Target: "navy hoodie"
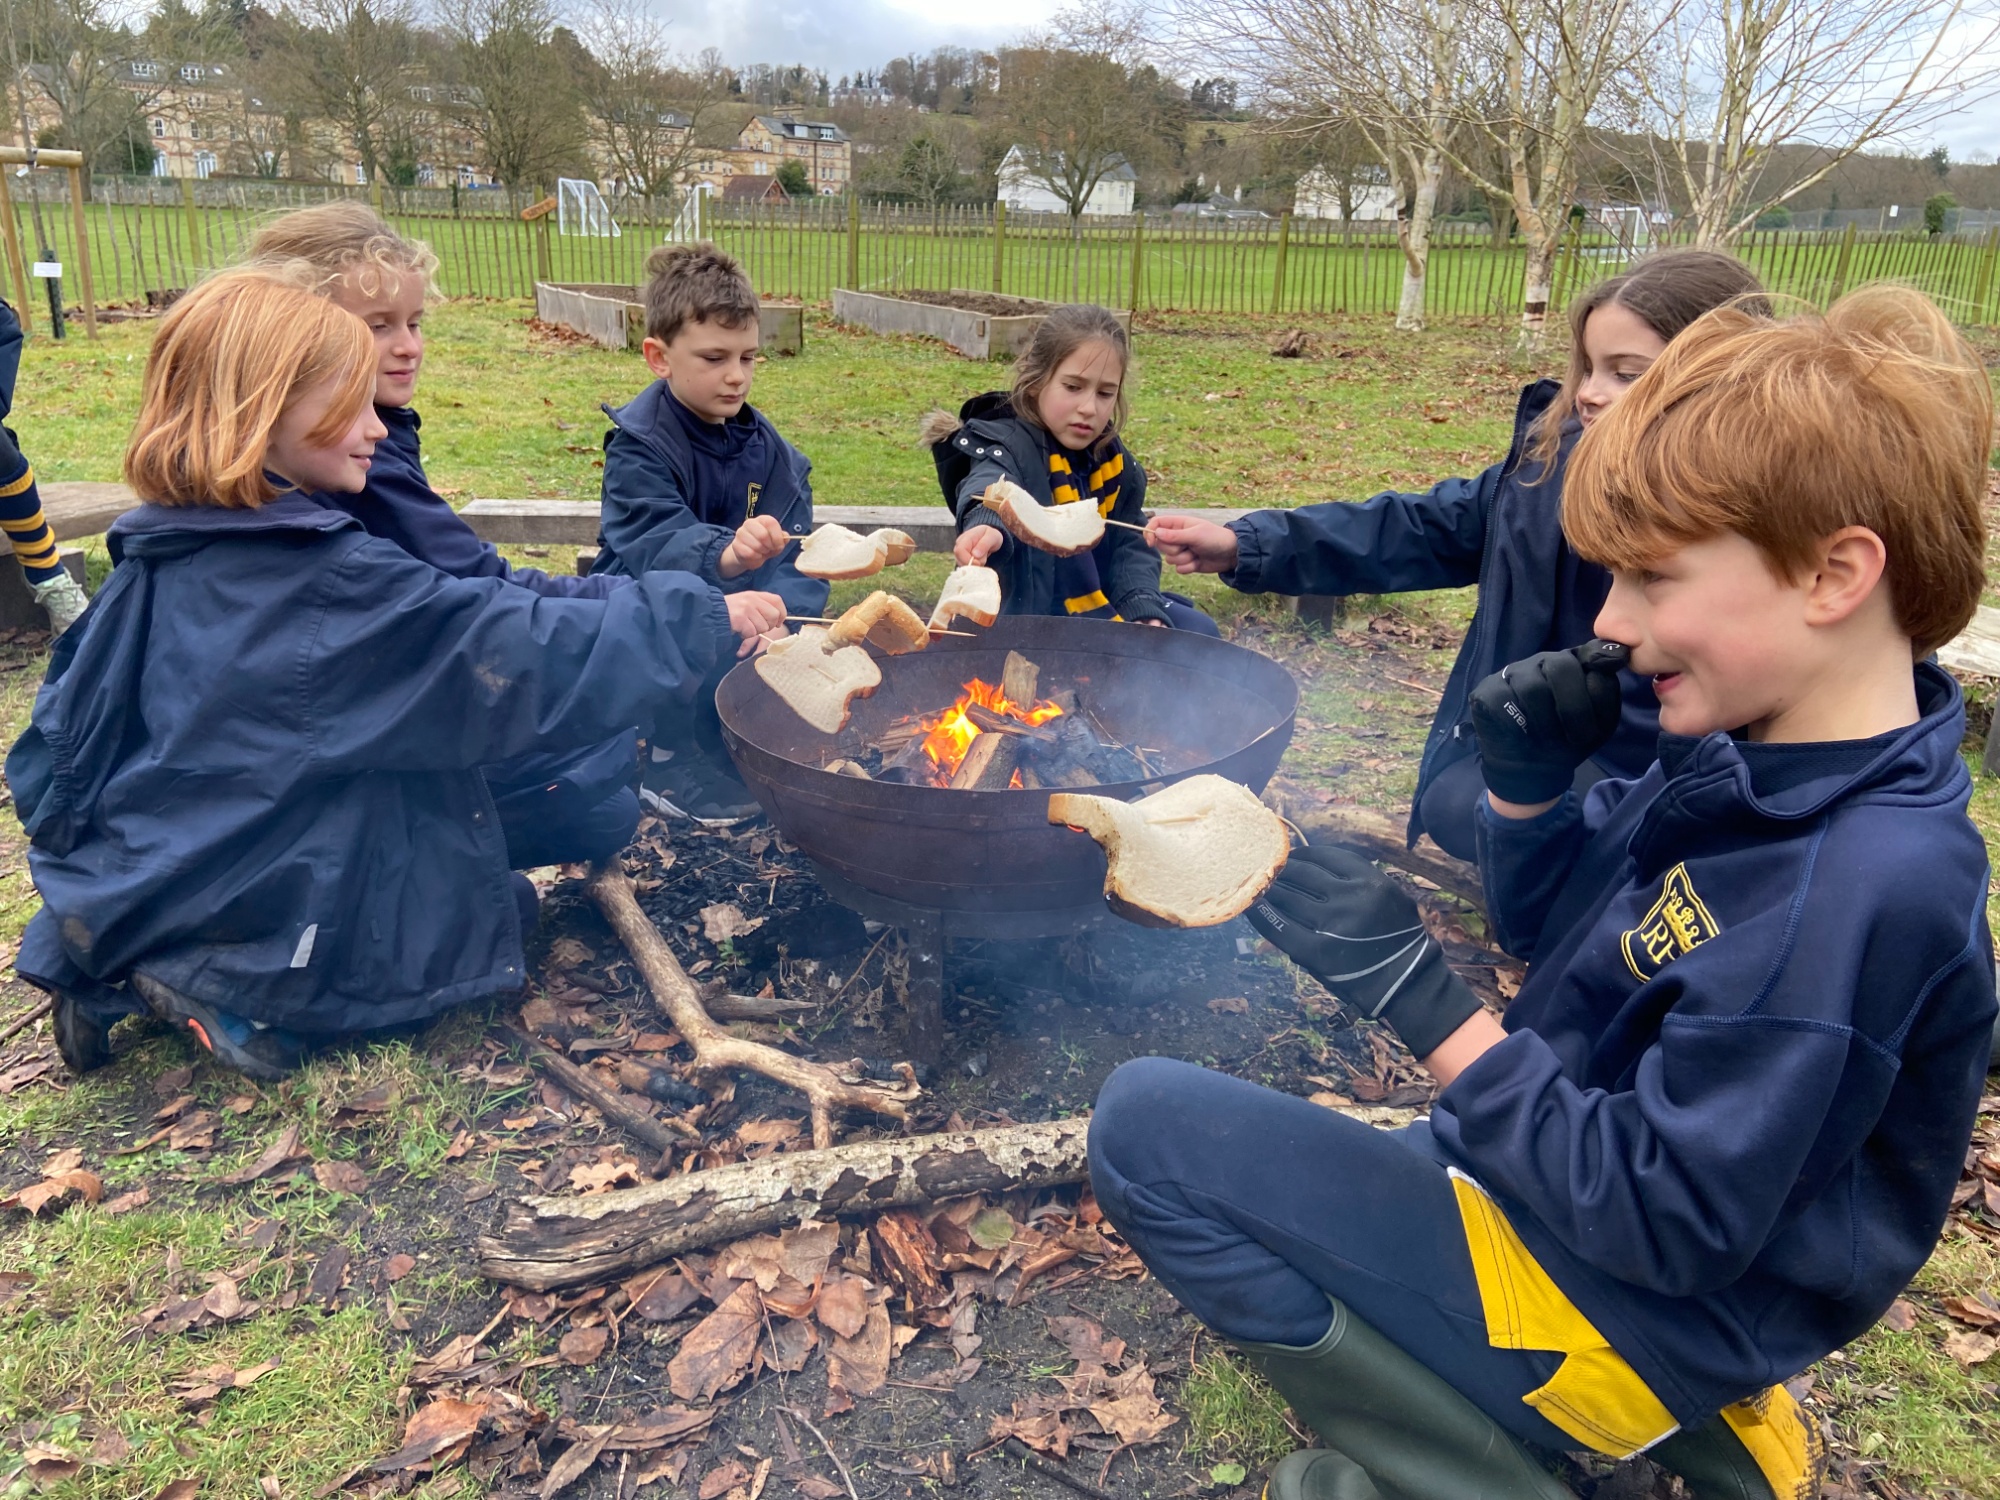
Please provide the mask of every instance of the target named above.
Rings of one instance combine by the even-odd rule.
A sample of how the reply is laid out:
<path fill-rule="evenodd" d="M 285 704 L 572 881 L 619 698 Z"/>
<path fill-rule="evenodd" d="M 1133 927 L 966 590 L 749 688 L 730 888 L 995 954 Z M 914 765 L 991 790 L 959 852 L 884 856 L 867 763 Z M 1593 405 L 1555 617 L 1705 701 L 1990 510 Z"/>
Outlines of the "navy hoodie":
<path fill-rule="evenodd" d="M 722 581 L 717 570 L 720 555 L 748 514 L 772 515 L 789 534 L 802 539 L 813 530 L 810 464 L 754 407 L 744 409 L 760 426 L 768 467 L 753 503 L 747 504 L 705 480 L 703 457 L 690 441 L 666 381 L 656 380 L 623 408 L 604 407 L 614 426 L 606 433 L 599 551 L 592 573 L 634 575 L 662 568 L 690 572 L 728 593 L 765 590 L 782 596 L 790 614 L 815 618 L 824 614 L 830 584 L 798 573 L 796 543 L 755 571 Z"/>
<path fill-rule="evenodd" d="M 178 990 L 243 1017 L 323 1036 L 419 1020 L 454 1004 L 519 988 L 526 970 L 505 841 L 481 767 L 514 756 L 590 746 L 655 712 L 661 701 L 688 701 L 733 644 L 722 595 L 684 574 L 651 574 L 602 599 L 549 599 L 496 578 L 454 579 L 308 497 L 289 493 L 255 509 L 137 507 L 111 528 L 112 574 L 93 602 L 89 625 L 58 640 L 28 728 L 6 758 L 7 783 L 31 841 L 28 865 L 44 904 L 24 935 L 17 970 L 41 985 L 93 996 L 139 969 Z"/>
<path fill-rule="evenodd" d="M 1545 468 L 1526 454 L 1531 429 L 1559 394 L 1559 383 L 1546 379 L 1522 390 L 1507 457 L 1473 479 L 1450 478 L 1419 494 L 1386 492 L 1361 503 L 1338 502 L 1256 512 L 1229 523 L 1238 540 L 1238 564 L 1222 581 L 1243 592 L 1338 595 L 1479 586 L 1475 615 L 1451 672 L 1424 748 L 1407 833 L 1412 847 L 1423 830 L 1420 811 L 1424 794 L 1439 772 L 1477 749 L 1462 727 L 1470 690 L 1488 675 L 1538 652 L 1578 645 L 1594 635 L 1593 622 L 1609 590 L 1609 573 L 1572 553 L 1560 526 L 1562 476 L 1580 428 L 1569 423 L 1554 461 Z M 1593 759 L 1611 776 L 1637 778 L 1655 758 L 1659 708 L 1648 677 L 1621 673 L 1624 704 L 1619 728 Z"/>
<path fill-rule="evenodd" d="M 1501 940 L 1532 964 L 1504 1020 L 1509 1036 L 1470 1065 L 1436 1100 L 1431 1130 L 1450 1158 L 1491 1192 L 1549 1276 L 1685 1426 L 1798 1372 L 1869 1329 L 1932 1252 L 1957 1181 L 1982 1087 L 1995 1012 L 1994 968 L 1985 916 L 1988 869 L 1983 841 L 1965 815 L 1971 781 L 1958 753 L 1965 722 L 1957 684 L 1933 664 L 1916 667 L 1920 722 L 1857 747 L 1740 745 L 1725 734 L 1661 741 L 1662 760 L 1635 782 L 1605 782 L 1529 821 L 1481 813 L 1482 875 Z"/>
<path fill-rule="evenodd" d="M 620 581 L 606 576 L 578 577 L 513 567 L 431 488 L 423 467 L 420 443 L 420 418 L 414 409 L 376 407 L 376 414 L 386 427 L 388 435 L 377 444 L 366 486 L 358 493 L 325 493 L 315 499 L 354 516 L 373 535 L 395 542 L 411 555 L 456 578 L 497 577 L 550 597 L 605 598 Z"/>

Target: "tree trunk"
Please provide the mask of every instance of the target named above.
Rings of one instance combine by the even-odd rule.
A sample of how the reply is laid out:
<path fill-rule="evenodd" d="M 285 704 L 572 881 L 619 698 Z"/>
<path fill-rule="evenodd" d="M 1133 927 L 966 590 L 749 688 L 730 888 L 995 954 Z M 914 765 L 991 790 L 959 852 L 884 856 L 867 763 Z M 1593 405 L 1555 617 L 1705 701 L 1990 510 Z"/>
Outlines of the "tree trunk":
<path fill-rule="evenodd" d="M 1524 352 L 1534 352 L 1540 349 L 1546 326 L 1551 301 L 1554 264 L 1560 245 L 1560 229 L 1541 227 L 1528 235 L 1528 248 L 1524 278 L 1524 299 L 1519 343 Z"/>
<path fill-rule="evenodd" d="M 1398 220 L 1400 246 L 1404 256 L 1405 268 L 1395 327 L 1408 331 L 1421 331 L 1425 325 L 1425 292 L 1431 229 L 1443 175 L 1443 154 L 1434 148 L 1427 151 L 1417 180 L 1413 203 L 1407 218 Z"/>
<path fill-rule="evenodd" d="M 684 1252 L 814 1218 L 888 1209 L 972 1194 L 1075 1183 L 1086 1177 L 1087 1120 L 1071 1119 L 958 1133 L 859 1142 L 818 1150 L 786 1153 L 595 1195 L 529 1198 L 508 1203 L 495 1230 L 477 1240 L 479 1270 L 493 1279 L 541 1290 L 585 1284 L 628 1273 Z"/>

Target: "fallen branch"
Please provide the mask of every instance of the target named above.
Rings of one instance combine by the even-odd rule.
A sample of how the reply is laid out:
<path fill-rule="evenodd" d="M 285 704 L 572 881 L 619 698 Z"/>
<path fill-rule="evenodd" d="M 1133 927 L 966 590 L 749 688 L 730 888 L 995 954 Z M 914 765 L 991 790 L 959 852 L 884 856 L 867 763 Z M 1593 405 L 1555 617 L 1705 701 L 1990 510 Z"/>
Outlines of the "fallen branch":
<path fill-rule="evenodd" d="M 1483 911 L 1486 902 L 1478 867 L 1449 855 L 1434 845 L 1421 841 L 1416 849 L 1408 848 L 1403 821 L 1373 810 L 1351 806 L 1308 805 L 1303 799 L 1276 792 L 1272 797 L 1276 810 L 1314 842 L 1337 843 L 1353 847 L 1369 857 L 1425 879 Z"/>
<path fill-rule="evenodd" d="M 631 955 L 652 994 L 694 1053 L 694 1068 L 705 1073 L 743 1067 L 803 1093 L 808 1100 L 815 1148 L 831 1146 L 835 1110 L 862 1109 L 899 1120 L 907 1117 L 907 1105 L 921 1094 L 908 1063 L 899 1065 L 902 1082 L 894 1086 L 846 1081 L 824 1065 L 800 1059 L 772 1046 L 735 1037 L 715 1022 L 662 936 L 638 904 L 630 879 L 615 865 L 596 868 L 589 881 L 589 891 Z"/>
<path fill-rule="evenodd" d="M 526 1032 L 511 1026 L 503 1028 L 522 1048 L 530 1064 L 550 1075 L 563 1088 L 592 1104 L 609 1121 L 635 1139 L 664 1154 L 686 1139 L 698 1138 L 698 1134 L 683 1124 L 677 1127 L 661 1121 L 623 1099 L 617 1089 L 601 1082 L 584 1069 L 561 1058 Z"/>
<path fill-rule="evenodd" d="M 811 1219 L 909 1206 L 981 1192 L 1032 1189 L 1081 1181 L 1086 1175 L 1087 1120 L 1071 1119 L 964 1132 L 858 1142 L 819 1150 L 783 1153 L 605 1193 L 509 1201 L 495 1230 L 477 1240 L 478 1268 L 487 1277 L 539 1291 L 586 1284 L 637 1271 L 677 1254 Z"/>
<path fill-rule="evenodd" d="M 842 1479 L 851 1500 L 860 1500 L 849 1470 L 823 1432 L 801 1412 L 794 1408 L 785 1407 L 781 1409 L 803 1425 L 819 1442 Z"/>
<path fill-rule="evenodd" d="M 724 993 L 717 995 L 705 1002 L 704 1008 L 713 1019 L 724 1021 L 778 1022 L 813 1012 L 819 1007 L 813 1002 Z"/>
<path fill-rule="evenodd" d="M 1045 1459 L 1031 1450 L 1019 1438 L 1011 1436 L 1004 1440 L 1003 1449 L 1009 1456 L 1062 1485 L 1092 1500 L 1115 1500 L 1108 1491 L 1066 1470 L 1062 1465 Z"/>
<path fill-rule="evenodd" d="M 6 1043 L 23 1030 L 50 1014 L 53 1006 L 53 996 L 43 1000 L 7 1026 L 4 1031 L 0 1031 L 0 1044 Z"/>

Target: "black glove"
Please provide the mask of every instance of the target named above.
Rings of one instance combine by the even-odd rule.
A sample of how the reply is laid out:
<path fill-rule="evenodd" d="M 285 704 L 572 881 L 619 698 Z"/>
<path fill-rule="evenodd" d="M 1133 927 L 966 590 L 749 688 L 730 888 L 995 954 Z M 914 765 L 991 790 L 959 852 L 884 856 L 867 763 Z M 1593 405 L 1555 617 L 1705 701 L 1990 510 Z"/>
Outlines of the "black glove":
<path fill-rule="evenodd" d="M 1482 1006 L 1445 963 L 1440 946 L 1427 934 L 1414 901 L 1358 853 L 1335 845 L 1298 849 L 1248 915 L 1254 928 L 1316 977 L 1337 998 L 1367 1017 L 1387 1020 L 1417 1057 L 1425 1057 Z"/>
<path fill-rule="evenodd" d="M 1532 804 L 1558 799 L 1571 785 L 1578 767 L 1609 740 L 1619 724 L 1622 694 L 1617 673 L 1630 659 L 1627 646 L 1595 639 L 1571 650 L 1541 653 L 1510 665 L 1482 680 L 1470 694 L 1468 715 L 1478 738 L 1486 786 L 1501 799 L 1515 803 Z"/>

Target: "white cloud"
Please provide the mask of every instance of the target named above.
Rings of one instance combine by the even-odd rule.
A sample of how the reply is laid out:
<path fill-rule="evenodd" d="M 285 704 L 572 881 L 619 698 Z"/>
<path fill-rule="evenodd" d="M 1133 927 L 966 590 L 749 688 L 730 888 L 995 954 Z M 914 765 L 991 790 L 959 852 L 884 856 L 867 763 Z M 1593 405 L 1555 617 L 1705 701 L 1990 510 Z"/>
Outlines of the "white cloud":
<path fill-rule="evenodd" d="M 669 34 L 676 49 L 693 53 L 713 45 L 732 65 L 802 63 L 820 68 L 833 77 L 876 69 L 892 58 L 910 53 L 922 55 L 940 46 L 994 47 L 1032 29 L 1057 8 L 1053 0 L 1027 0 L 1004 10 L 975 8 L 942 0 L 852 0 L 820 4 L 817 0 L 689 0 L 659 9 L 672 22 Z"/>

